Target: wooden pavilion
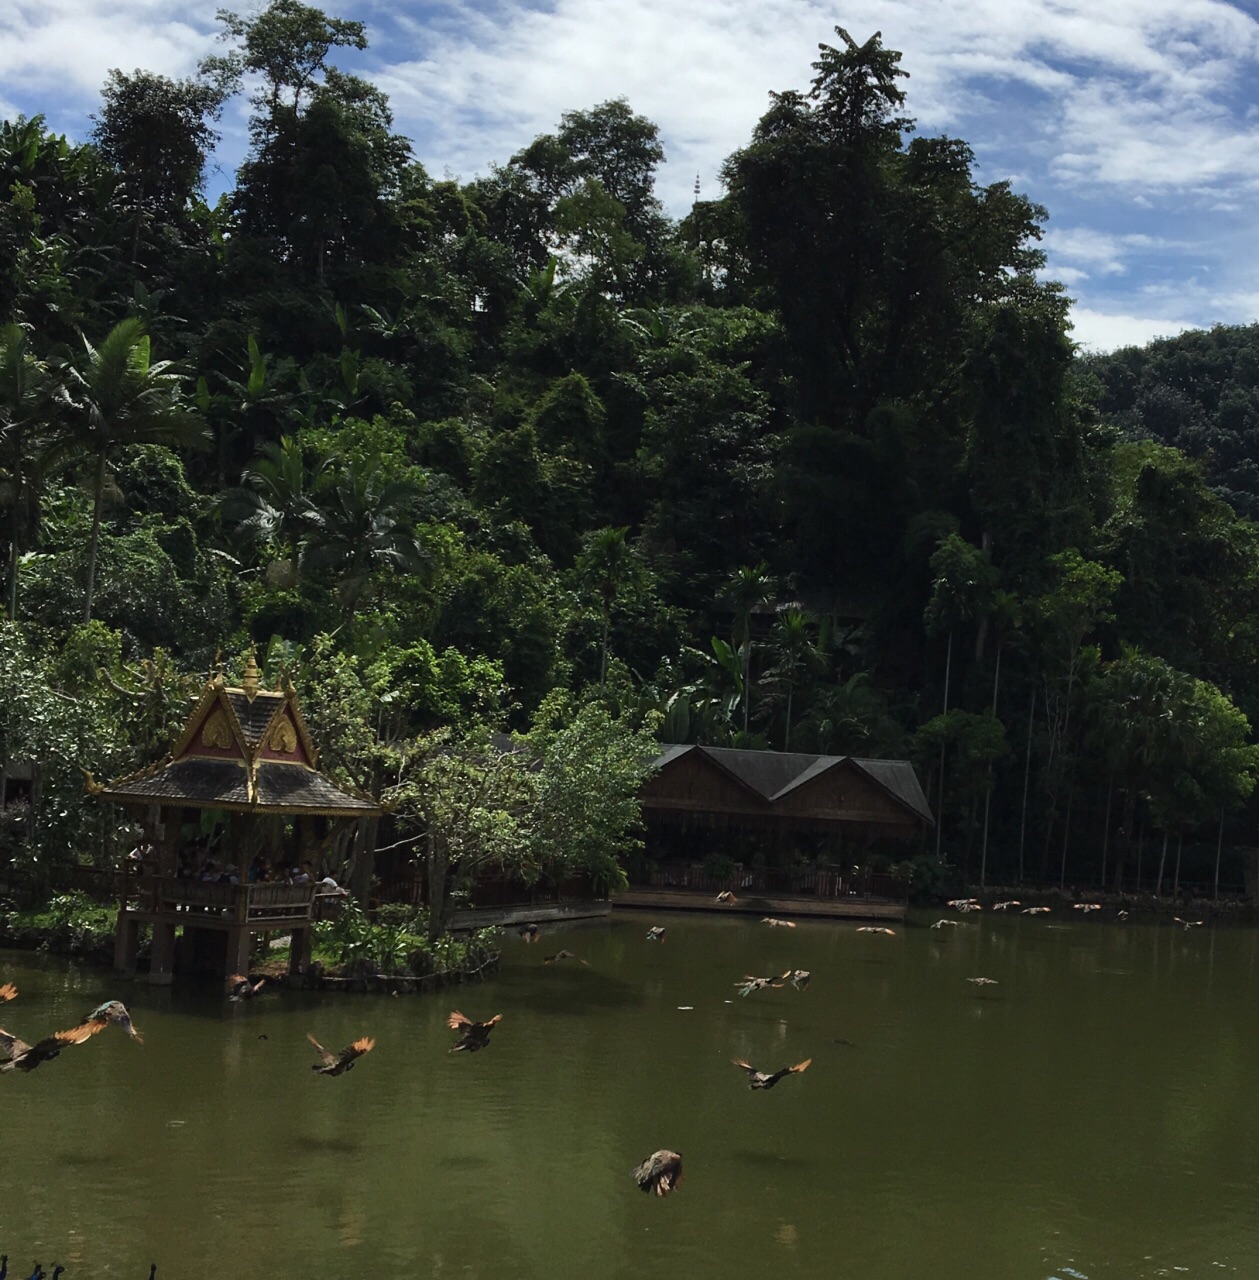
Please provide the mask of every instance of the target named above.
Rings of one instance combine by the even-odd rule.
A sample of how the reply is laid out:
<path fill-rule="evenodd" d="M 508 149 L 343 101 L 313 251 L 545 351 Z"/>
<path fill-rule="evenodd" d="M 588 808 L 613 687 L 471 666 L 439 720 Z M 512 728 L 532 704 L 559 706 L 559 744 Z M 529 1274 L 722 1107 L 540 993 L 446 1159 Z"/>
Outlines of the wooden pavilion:
<path fill-rule="evenodd" d="M 247 973 L 255 934 L 291 933 L 290 970 L 303 972 L 310 959 L 310 930 L 325 897 L 316 872 L 307 884 L 272 881 L 249 883 L 248 869 L 255 858 L 266 856 L 286 867 L 321 864 L 326 852 L 351 823 L 380 815 L 382 809 L 372 797 L 343 787 L 318 770 L 318 755 L 300 711 L 295 688 L 285 679 L 275 691 L 260 688 L 260 672 L 251 654 L 240 687 L 228 687 L 221 675 L 208 681 L 180 736 L 161 762 L 105 785 L 87 779 L 91 794 L 129 809 L 144 830 L 152 848 L 122 879 L 115 949 L 115 968 L 134 973 L 140 925 L 152 926 L 151 982 L 170 983 L 178 954 L 181 968 Z M 213 879 L 177 874 L 181 859 L 206 827 L 207 810 L 233 872 Z"/>
<path fill-rule="evenodd" d="M 657 760 L 657 770 L 641 788 L 640 797 L 649 837 L 700 828 L 759 833 L 772 842 L 803 833 L 862 849 L 881 839 L 900 841 L 915 837 L 934 820 L 913 767 L 909 762 L 685 745 L 668 746 Z"/>

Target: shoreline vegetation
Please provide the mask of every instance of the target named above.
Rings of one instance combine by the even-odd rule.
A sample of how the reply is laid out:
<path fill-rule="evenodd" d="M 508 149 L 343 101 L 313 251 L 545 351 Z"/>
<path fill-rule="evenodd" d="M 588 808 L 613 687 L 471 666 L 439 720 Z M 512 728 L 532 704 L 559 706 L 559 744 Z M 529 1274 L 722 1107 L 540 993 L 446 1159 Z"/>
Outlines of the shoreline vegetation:
<path fill-rule="evenodd" d="M 273 0 L 247 14 L 222 10 L 220 51 L 180 82 L 145 70 L 110 72 L 88 138 L 63 139 L 39 116 L 0 122 L 0 874 L 37 885 L 48 938 L 92 948 L 78 911 L 50 896 L 61 869 L 115 867 L 148 833 L 84 793 L 83 770 L 106 783 L 148 768 L 171 746 L 207 678 L 237 679 L 255 657 L 265 689 L 294 685 L 324 772 L 383 808 L 323 859 L 360 902 L 380 882 L 424 880 L 431 913 L 336 942 L 335 961 L 430 974 L 480 970 L 483 960 L 443 956 L 455 910 L 483 877 L 618 890 L 643 839 L 637 793 L 663 743 L 912 761 L 936 825 L 908 860 L 915 897 L 972 881 L 1242 888 L 1254 857 L 1259 701 L 1259 386 L 1255 329 L 1218 329 L 1107 356 L 1083 356 L 1071 338 L 1071 298 L 1045 271 L 1046 208 L 985 171 L 966 141 L 921 131 L 907 114 L 900 53 L 839 28 L 721 166 L 720 195 L 673 217 L 656 194 L 665 151 L 658 127 L 621 99 L 565 111 L 555 127 L 469 181 L 430 175 L 398 133 L 383 89 L 336 66 L 343 50 L 367 48 L 369 29 L 295 0 Z M 212 206 L 204 182 L 223 116 L 248 116 L 249 153 Z M 205 809 L 177 835 L 226 865 L 255 857 L 224 816 Z M 867 853 L 808 839 L 789 851 L 747 831 L 744 860 L 850 861 Z M 723 854 L 718 833 L 695 831 L 687 855 Z"/>

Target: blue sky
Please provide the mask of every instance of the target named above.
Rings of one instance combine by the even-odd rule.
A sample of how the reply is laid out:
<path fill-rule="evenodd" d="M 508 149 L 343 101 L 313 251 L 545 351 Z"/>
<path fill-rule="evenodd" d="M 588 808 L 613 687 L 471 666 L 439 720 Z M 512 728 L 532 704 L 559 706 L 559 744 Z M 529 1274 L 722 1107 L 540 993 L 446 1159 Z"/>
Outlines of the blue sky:
<path fill-rule="evenodd" d="M 1049 210 L 1045 241 L 1052 275 L 1064 281 L 1073 297 L 1077 341 L 1099 350 L 1213 323 L 1248 323 L 1259 315 L 1259 16 L 1253 6 L 1210 0 L 856 0 L 840 5 L 794 0 L 556 0 L 549 3 L 347 0 L 327 11 L 367 22 L 372 48 L 338 62 L 378 82 L 390 94 L 398 125 L 432 173 L 468 179 L 555 126 L 562 112 L 621 96 L 660 126 L 667 154 L 658 193 L 673 213 L 685 210 L 698 172 L 705 197 L 718 194 L 717 172 L 724 157 L 746 141 L 772 90 L 806 87 L 817 48 L 841 23 L 859 40 L 880 29 L 886 45 L 903 51 L 910 110 L 924 133 L 948 132 L 971 143 L 982 182 L 1005 178 Z M 215 43 L 214 1 L 165 0 L 3 0 L 0 4 L 0 113 L 44 113 L 54 127 L 81 138 L 110 67 L 188 74 Z M 244 103 L 224 124 L 220 186 L 244 149 Z"/>

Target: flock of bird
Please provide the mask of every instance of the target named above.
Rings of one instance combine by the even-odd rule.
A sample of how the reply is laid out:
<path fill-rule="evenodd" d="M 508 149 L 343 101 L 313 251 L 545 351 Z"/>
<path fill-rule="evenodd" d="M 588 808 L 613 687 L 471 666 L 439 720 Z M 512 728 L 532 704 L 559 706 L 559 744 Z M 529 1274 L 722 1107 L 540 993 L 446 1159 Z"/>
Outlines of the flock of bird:
<path fill-rule="evenodd" d="M 94 1008 L 76 1026 L 51 1033 L 31 1045 L 0 1027 L 0 1072 L 30 1071 L 58 1057 L 65 1049 L 84 1043 L 113 1023 L 137 1043 L 144 1041 L 123 1004 L 113 999 Z M 661 1148 L 632 1169 L 632 1176 L 642 1191 L 664 1197 L 678 1187 L 682 1176 L 682 1155 L 675 1151 Z M 375 1047 L 375 1039 L 364 1036 L 334 1054 L 309 1033 L 308 1039 L 318 1058 L 311 1071 L 325 1076 L 339 1076 L 351 1070 L 357 1061 Z M 485 1021 L 475 1021 L 456 1009 L 448 1016 L 448 1027 L 459 1035 L 448 1051 L 475 1053 L 489 1046 L 491 1033 L 503 1017 L 499 1013 Z M 768 976 L 746 975 L 734 984 L 743 998 L 764 989 L 779 989 L 788 983 L 802 993 L 810 983 L 810 971 L 790 968 L 781 974 Z M 766 1072 L 737 1057 L 731 1063 L 745 1073 L 751 1090 L 768 1091 L 786 1077 L 803 1073 L 811 1064 L 812 1058 Z M 234 973 L 227 980 L 227 998 L 233 1002 L 250 1000 L 260 993 L 267 980 Z M 994 912 L 1019 908 L 1023 915 L 1049 914 L 1050 906 L 1023 906 L 1016 900 L 993 903 Z M 570 950 L 563 949 L 543 958 L 546 964 L 575 961 L 584 966 L 588 963 Z M 978 899 L 952 899 L 946 904 L 963 915 L 983 908 Z M 540 941 L 541 928 L 534 922 L 518 927 L 518 934 L 527 945 Z M 28 1280 L 57 1280 L 66 1269 L 56 1264 L 50 1278 L 38 1262 Z M 648 942 L 664 944 L 667 932 L 664 926 L 651 926 L 645 935 Z M 857 933 L 895 936 L 896 931 L 887 926 L 858 926 Z M 11 983 L 0 985 L 0 1005 L 13 1001 L 19 993 Z M 796 928 L 795 922 L 765 916 L 761 922 L 771 927 Z M 996 979 L 980 976 L 966 979 L 976 988 L 997 985 Z M 931 925 L 932 930 L 960 926 L 962 921 L 945 917 Z M 1076 903 L 1071 906 L 1085 915 L 1101 909 L 1098 903 Z M 732 891 L 717 894 L 717 902 L 728 907 L 738 902 Z M 1174 917 L 1187 930 L 1205 922 Z M 0 1280 L 7 1280 L 7 1256 L 0 1256 Z M 155 1280 L 157 1266 L 153 1263 L 148 1280 Z M 1129 913 L 1120 910 L 1117 919 L 1124 920 Z"/>

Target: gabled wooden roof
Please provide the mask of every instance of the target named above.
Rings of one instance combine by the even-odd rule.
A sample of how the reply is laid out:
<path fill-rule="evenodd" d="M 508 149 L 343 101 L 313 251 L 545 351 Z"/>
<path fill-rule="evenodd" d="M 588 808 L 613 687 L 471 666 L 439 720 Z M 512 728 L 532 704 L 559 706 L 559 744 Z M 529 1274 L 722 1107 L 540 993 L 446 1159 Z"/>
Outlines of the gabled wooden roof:
<path fill-rule="evenodd" d="M 181 734 L 162 761 L 104 786 L 88 779 L 89 791 L 103 799 L 132 804 L 165 804 L 260 813 L 364 818 L 382 812 L 374 798 L 339 784 L 318 770 L 318 753 L 299 709 L 295 688 L 287 680 L 276 690 L 260 689 L 256 664 L 251 657 L 241 687 L 228 687 L 221 676 L 208 681 Z"/>
<path fill-rule="evenodd" d="M 791 800 L 828 775 L 838 776 L 851 770 L 890 800 L 895 808 L 913 818 L 933 825 L 933 816 L 912 764 L 907 761 L 872 760 L 852 757 L 719 748 L 694 745 L 670 745 L 656 758 L 656 774 L 643 786 L 642 799 L 645 807 L 717 812 L 725 808 L 718 794 L 670 795 L 669 773 L 687 759 L 700 762 L 735 784 L 746 797 L 753 812 L 790 820 L 797 815 Z M 844 821 L 844 807 L 836 805 L 827 817 L 838 822 Z M 824 816 L 816 809 L 811 810 L 815 818 Z"/>

